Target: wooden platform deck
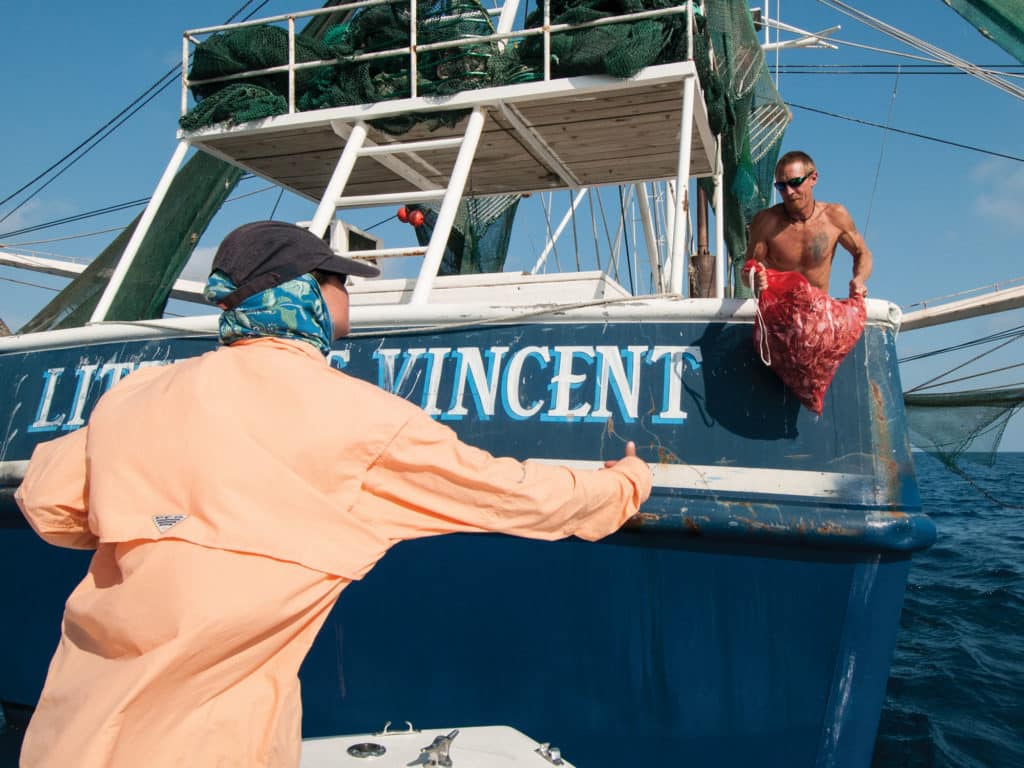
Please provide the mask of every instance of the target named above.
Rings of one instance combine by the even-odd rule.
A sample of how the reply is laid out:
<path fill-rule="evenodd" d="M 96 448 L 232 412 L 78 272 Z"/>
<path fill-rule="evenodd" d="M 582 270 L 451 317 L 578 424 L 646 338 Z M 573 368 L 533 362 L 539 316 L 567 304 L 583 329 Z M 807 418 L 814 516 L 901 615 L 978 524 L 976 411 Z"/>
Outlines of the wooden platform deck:
<path fill-rule="evenodd" d="M 650 66 L 629 80 L 602 76 L 584 76 L 466 91 L 443 98 L 417 98 L 283 115 L 227 128 L 215 127 L 179 135 L 194 146 L 312 200 L 319 200 L 343 149 L 349 128 L 357 122 L 406 114 L 468 109 L 481 104 L 487 108 L 487 118 L 466 189 L 466 196 L 522 193 L 670 178 L 677 176 L 684 80 L 697 78 L 692 61 Z M 414 172 L 401 175 L 372 155 L 358 158 L 344 195 L 411 192 L 432 185 L 446 187 L 458 149 L 450 146 L 392 156 Z M 715 144 L 698 83 L 694 99 L 690 176 L 710 176 L 714 170 Z M 465 119 L 456 126 L 432 131 L 422 124 L 398 138 L 370 127 L 369 138 L 374 144 L 462 136 Z"/>

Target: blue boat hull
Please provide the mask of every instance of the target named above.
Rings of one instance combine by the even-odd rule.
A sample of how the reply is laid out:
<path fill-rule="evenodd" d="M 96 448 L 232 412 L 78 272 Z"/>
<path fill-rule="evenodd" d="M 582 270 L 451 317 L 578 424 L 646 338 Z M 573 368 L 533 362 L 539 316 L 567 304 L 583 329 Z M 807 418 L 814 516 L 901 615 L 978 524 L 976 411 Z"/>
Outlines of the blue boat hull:
<path fill-rule="evenodd" d="M 634 440 L 655 469 L 656 489 L 635 525 L 596 545 L 572 540 L 550 544 L 495 536 L 451 536 L 400 544 L 364 579 L 345 591 L 303 667 L 304 732 L 309 736 L 377 730 L 388 720 L 430 727 L 504 723 L 556 744 L 580 766 L 663 764 L 707 765 L 866 766 L 870 760 L 912 552 L 930 545 L 935 529 L 922 514 L 907 441 L 891 328 L 873 324 L 839 369 L 820 418 L 808 413 L 755 358 L 748 323 L 645 323 L 521 326 L 348 341 L 331 362 L 417 402 L 454 427 L 468 441 L 502 454 L 582 462 L 618 457 L 624 440 Z M 13 510 L 8 491 L 1 515 L 0 577 L 9 588 L 2 607 L 14 631 L 0 636 L 0 698 L 32 704 L 59 633 L 60 606 L 88 563 L 83 554 L 52 549 L 35 540 Z M 35 390 L 23 397 L 28 424 L 7 435 L 7 460 L 27 458 L 32 445 L 86 414 L 100 391 L 103 360 L 174 359 L 210 348 L 210 339 L 169 339 L 0 356 L 0 364 L 26 370 Z"/>

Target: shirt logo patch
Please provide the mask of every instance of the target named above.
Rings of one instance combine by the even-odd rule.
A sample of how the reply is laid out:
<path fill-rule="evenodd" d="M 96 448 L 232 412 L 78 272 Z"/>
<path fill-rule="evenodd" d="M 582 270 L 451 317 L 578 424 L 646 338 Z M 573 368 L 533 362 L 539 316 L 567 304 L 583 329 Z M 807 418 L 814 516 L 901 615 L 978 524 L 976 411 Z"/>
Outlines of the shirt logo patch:
<path fill-rule="evenodd" d="M 156 515 L 151 518 L 161 534 L 165 533 L 169 529 L 188 517 L 188 515 L 177 515 Z"/>

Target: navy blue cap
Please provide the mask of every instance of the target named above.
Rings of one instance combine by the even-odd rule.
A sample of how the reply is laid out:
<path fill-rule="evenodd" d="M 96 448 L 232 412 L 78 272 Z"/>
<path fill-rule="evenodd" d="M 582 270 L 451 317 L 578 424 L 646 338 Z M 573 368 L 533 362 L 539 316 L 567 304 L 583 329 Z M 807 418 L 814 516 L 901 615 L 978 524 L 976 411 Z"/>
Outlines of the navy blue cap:
<path fill-rule="evenodd" d="M 229 233 L 220 245 L 213 260 L 211 271 L 221 271 L 238 287 L 217 303 L 226 309 L 233 309 L 250 296 L 316 270 L 365 277 L 377 277 L 381 271 L 372 264 L 340 256 L 333 252 L 325 241 L 300 226 L 280 221 L 260 221 L 243 225 Z"/>

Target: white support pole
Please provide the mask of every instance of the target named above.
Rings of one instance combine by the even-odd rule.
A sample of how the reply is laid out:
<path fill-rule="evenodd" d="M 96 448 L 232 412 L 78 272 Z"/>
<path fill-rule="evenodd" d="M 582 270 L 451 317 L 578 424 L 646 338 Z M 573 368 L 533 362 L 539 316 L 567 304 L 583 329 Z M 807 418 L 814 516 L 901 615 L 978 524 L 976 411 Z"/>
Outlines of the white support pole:
<path fill-rule="evenodd" d="M 367 125 L 361 121 L 352 126 L 337 165 L 319 203 L 308 230 L 318 237 L 323 237 L 336 214 L 338 200 L 346 184 L 361 150 L 367 134 Z"/>
<path fill-rule="evenodd" d="M 188 112 L 188 74 L 189 38 L 186 33 L 182 39 L 182 68 L 181 99 L 181 109 L 180 113 L 182 117 Z"/>
<path fill-rule="evenodd" d="M 691 0 L 687 3 L 686 18 L 686 26 L 687 30 L 686 39 L 686 52 L 687 60 L 692 61 L 694 56 L 694 45 L 693 41 L 694 23 L 694 2 Z"/>
<path fill-rule="evenodd" d="M 295 16 L 288 16 L 288 114 L 294 114 L 296 109 L 295 56 Z"/>
<path fill-rule="evenodd" d="M 664 280 L 661 267 L 661 260 L 650 207 L 650 200 L 647 192 L 646 183 L 636 183 L 635 186 L 640 214 L 643 227 L 650 265 L 653 286 L 659 293 L 664 291 Z"/>
<path fill-rule="evenodd" d="M 149 202 L 129 240 L 90 318 L 90 323 L 100 322 L 105 318 L 122 283 L 160 207 L 175 176 L 180 168 L 189 149 L 188 143 L 180 140 Z"/>
<path fill-rule="evenodd" d="M 549 254 L 553 249 L 556 242 L 567 225 L 574 215 L 575 211 L 583 199 L 587 192 L 588 188 L 584 188 L 579 189 L 572 202 L 570 209 L 568 209 L 560 223 L 551 237 L 547 241 L 543 250 L 531 270 L 530 274 L 537 274 L 544 265 Z"/>
<path fill-rule="evenodd" d="M 418 78 L 417 46 L 418 42 L 417 35 L 417 0 L 410 0 L 410 44 L 409 48 L 410 62 L 409 70 L 410 86 L 410 97 L 416 98 L 418 94 L 417 82 Z"/>
<path fill-rule="evenodd" d="M 501 12 L 496 27 L 496 33 L 501 34 L 505 34 L 511 32 L 514 27 L 516 17 L 518 10 L 518 0 L 507 0 L 502 5 Z M 500 51 L 504 51 L 507 45 L 507 40 L 502 40 L 498 42 L 498 47 Z"/>
<path fill-rule="evenodd" d="M 448 239 L 474 158 L 485 120 L 486 113 L 484 106 L 478 106 L 473 109 L 468 119 L 464 137 L 464 142 L 458 153 L 425 256 L 410 300 L 410 304 L 423 304 L 427 302 L 431 291 L 433 282 L 441 263 Z"/>
<path fill-rule="evenodd" d="M 686 269 L 687 221 L 686 208 L 688 204 L 690 158 L 695 87 L 694 78 L 688 75 L 683 84 L 683 96 L 680 137 L 671 244 L 670 271 L 670 292 L 683 296 L 683 286 Z"/>
<path fill-rule="evenodd" d="M 543 80 L 547 83 L 551 78 L 551 34 L 550 11 L 550 0 L 540 0 L 543 4 L 543 50 L 544 62 L 543 71 L 544 75 Z"/>
<path fill-rule="evenodd" d="M 676 198 L 675 181 L 670 179 L 665 182 L 665 196 L 661 211 L 664 218 L 665 248 L 665 256 L 663 269 L 665 281 L 663 288 L 667 293 L 671 283 L 671 264 L 672 244 L 676 207 Z"/>
<path fill-rule="evenodd" d="M 724 179 L 722 157 L 722 141 L 720 135 L 716 143 L 715 172 L 713 176 L 714 188 L 714 195 L 713 202 L 715 214 L 715 246 L 716 250 L 715 273 L 715 297 L 720 299 L 725 297 L 726 263 L 726 254 L 724 232 Z"/>

